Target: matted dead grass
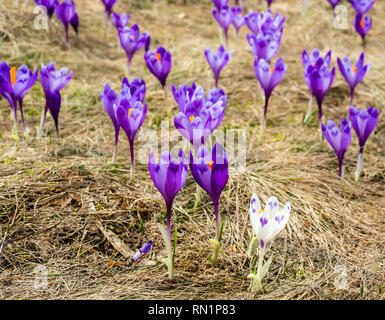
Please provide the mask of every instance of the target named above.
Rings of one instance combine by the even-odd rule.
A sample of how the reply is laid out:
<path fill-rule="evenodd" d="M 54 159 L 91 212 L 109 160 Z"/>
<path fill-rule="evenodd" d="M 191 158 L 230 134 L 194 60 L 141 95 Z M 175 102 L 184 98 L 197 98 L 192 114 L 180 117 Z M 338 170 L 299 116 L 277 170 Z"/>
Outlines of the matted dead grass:
<path fill-rule="evenodd" d="M 342 31 L 332 28 L 332 12 L 326 0 L 311 1 L 305 13 L 301 15 L 302 1 L 277 0 L 272 9 L 287 17 L 279 56 L 288 64 L 287 74 L 273 94 L 268 112 L 268 126 L 262 144 L 258 144 L 260 123 L 255 112 L 262 104 L 253 70 L 253 60 L 245 37 L 246 29 L 241 30 L 239 43 L 231 33 L 230 46 L 235 51 L 230 63 L 222 72 L 220 83 L 229 97 L 223 128 L 247 128 L 247 172 L 231 176 L 221 199 L 220 213 L 227 222 L 224 232 L 223 249 L 217 265 L 213 266 L 208 259 L 211 250 L 208 240 L 215 234 L 213 207 L 205 194 L 199 209 L 193 209 L 195 184 L 191 175 L 175 200 L 173 222 L 178 228 L 175 285 L 168 284 L 166 268 L 158 261 L 167 254 L 155 222 L 161 219 L 164 210 L 161 197 L 153 185 L 146 166 L 138 164 L 136 182 L 127 181 L 129 169 L 129 148 L 123 132 L 120 139 L 117 165 L 111 165 L 113 134 L 112 126 L 102 107 L 98 93 L 107 81 L 117 90 L 126 71 L 126 57 L 117 47 L 116 31 L 112 29 L 107 39 L 103 30 L 103 9 L 100 1 L 86 0 L 76 1 L 81 23 L 79 41 L 71 32 L 72 52 L 66 52 L 62 25 L 54 18 L 49 32 L 33 30 L 34 14 L 32 0 L 25 7 L 13 8 L 13 0 L 0 2 L 0 58 L 15 66 L 25 63 L 34 68 L 52 60 L 59 67 L 65 66 L 74 71 L 74 77 L 62 92 L 63 102 L 60 116 L 61 144 L 56 143 L 53 121 L 49 115 L 46 125 L 47 136 L 36 140 L 36 129 L 44 103 L 43 91 L 37 83 L 25 98 L 26 120 L 32 136 L 17 143 L 9 137 L 12 129 L 7 101 L 0 99 L 0 248 L 0 297 L 6 299 L 347 299 L 384 299 L 385 273 L 385 191 L 385 137 L 384 98 L 385 3 L 378 1 L 372 10 L 373 28 L 369 33 L 365 59 L 373 62 L 373 67 L 356 91 L 356 105 L 361 108 L 373 105 L 380 110 L 379 124 L 367 143 L 361 181 L 353 182 L 358 145 L 353 132 L 352 145 L 346 155 L 346 175 L 344 180 L 339 180 L 336 157 L 325 141 L 319 141 L 318 120 L 304 127 L 302 121 L 310 95 L 303 78 L 302 50 L 318 47 L 324 52 L 332 50 L 332 63 L 336 66 L 336 58 L 346 55 L 355 60 L 361 52 L 360 39 L 349 22 L 349 30 Z M 214 85 L 203 52 L 207 46 L 217 47 L 219 43 L 217 26 L 212 17 L 210 1 L 192 1 L 185 5 L 180 1 L 169 6 L 163 0 L 152 9 L 149 1 L 120 1 L 115 8 L 118 12 L 128 10 L 131 16 L 130 25 L 134 22 L 151 33 L 154 47 L 161 44 L 172 51 L 173 67 L 167 83 L 178 84 L 196 82 L 208 90 Z M 275 194 L 281 202 L 291 201 L 293 213 L 286 229 L 275 241 L 269 253 L 275 256 L 264 283 L 265 294 L 248 293 L 250 265 L 246 253 L 251 231 L 248 215 L 249 200 L 253 191 L 264 201 Z M 149 111 L 143 127 L 158 129 L 159 119 L 166 118 L 169 104 L 178 110 L 170 94 L 166 101 L 157 81 L 145 68 L 141 51 L 133 59 L 132 76 L 143 77 L 147 84 L 146 100 Z M 96 219 L 100 219 L 104 227 L 113 231 L 134 251 L 149 239 L 154 239 L 154 247 L 147 259 L 134 266 L 124 264 L 125 258 L 111 246 L 95 224 Z M 348 86 L 337 69 L 335 82 L 324 100 L 324 118 L 339 121 L 348 112 L 349 96 Z M 47 290 L 34 290 L 35 267 L 45 265 L 49 274 Z M 336 291 L 334 282 L 339 266 L 346 267 L 349 289 Z M 260 1 L 245 1 L 256 3 L 248 8 L 261 10 Z M 353 18 L 353 9 L 349 6 L 349 21 Z M 110 261 L 123 262 L 121 266 L 111 265 Z"/>

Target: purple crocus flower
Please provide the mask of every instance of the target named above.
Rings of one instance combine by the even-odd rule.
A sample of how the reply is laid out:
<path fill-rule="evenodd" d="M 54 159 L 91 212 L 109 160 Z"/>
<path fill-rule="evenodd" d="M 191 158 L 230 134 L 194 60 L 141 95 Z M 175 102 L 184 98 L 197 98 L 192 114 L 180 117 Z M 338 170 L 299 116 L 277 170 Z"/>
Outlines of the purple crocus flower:
<path fill-rule="evenodd" d="M 75 7 L 75 5 L 73 1 L 71 2 L 67 0 L 66 0 L 61 3 L 62 4 L 58 3 L 55 7 L 55 13 L 58 18 L 63 24 L 65 28 L 67 49 L 70 49 L 70 45 L 68 33 L 68 27 L 72 20 L 74 23 L 74 18 L 76 14 Z"/>
<path fill-rule="evenodd" d="M 353 105 L 354 90 L 356 86 L 359 82 L 363 80 L 369 70 L 370 70 L 372 63 L 367 64 L 369 65 L 364 65 L 364 52 L 360 56 L 354 67 L 348 57 L 344 57 L 342 61 L 340 58 L 337 58 L 338 65 L 341 73 L 347 82 L 350 88 L 350 94 L 351 98 L 350 101 L 350 105 Z"/>
<path fill-rule="evenodd" d="M 322 103 L 327 91 L 328 91 L 332 84 L 334 79 L 335 73 L 335 66 L 330 73 L 329 68 L 331 60 L 331 50 L 326 54 L 324 58 L 322 58 L 318 49 L 314 49 L 310 57 L 305 49 L 303 52 L 303 63 L 305 71 L 305 81 L 311 92 L 314 97 L 316 98 L 318 106 L 320 123 L 322 123 L 322 119 L 323 115 L 322 110 Z"/>
<path fill-rule="evenodd" d="M 74 12 L 75 12 L 73 17 L 70 21 L 70 23 L 76 34 L 78 36 L 79 19 L 79 17 L 76 11 L 76 8 L 74 2 L 72 2 Z"/>
<path fill-rule="evenodd" d="M 366 44 L 365 42 L 365 38 L 372 26 L 372 19 L 369 15 L 365 15 L 357 14 L 355 19 L 353 22 L 353 26 L 354 26 L 357 33 L 361 36 L 362 40 L 363 47 L 365 48 Z"/>
<path fill-rule="evenodd" d="M 101 0 L 105 7 L 105 13 L 108 18 L 110 18 L 110 16 L 112 12 L 112 8 L 115 4 L 117 0 Z"/>
<path fill-rule="evenodd" d="M 370 107 L 366 110 L 360 110 L 354 106 L 350 106 L 349 113 L 351 124 L 357 135 L 360 148 L 360 151 L 357 163 L 357 167 L 355 175 L 355 179 L 358 180 L 361 170 L 363 161 L 363 157 L 364 147 L 367 140 L 376 127 L 378 120 L 378 111 L 375 107 Z"/>
<path fill-rule="evenodd" d="M 226 51 L 223 45 L 221 45 L 216 53 L 213 53 L 210 48 L 206 48 L 204 53 L 205 53 L 206 60 L 207 60 L 214 74 L 215 83 L 215 87 L 218 88 L 218 81 L 220 74 L 221 70 L 226 66 L 233 52 L 233 50 L 226 54 Z"/>
<path fill-rule="evenodd" d="M 117 29 L 126 27 L 127 26 L 129 22 L 130 16 L 128 13 L 124 12 L 119 15 L 118 13 L 114 12 L 112 12 L 111 17 L 113 23 Z"/>
<path fill-rule="evenodd" d="M 225 6 L 218 10 L 214 8 L 212 9 L 212 13 L 214 17 L 222 28 L 223 28 L 225 36 L 226 43 L 226 47 L 228 47 L 228 30 L 232 22 L 232 16 L 231 12 L 227 6 Z"/>
<path fill-rule="evenodd" d="M 341 0 L 327 0 L 330 4 L 331 5 L 333 10 L 334 10 L 336 6 L 340 3 Z"/>
<path fill-rule="evenodd" d="M 234 25 L 236 32 L 237 38 L 238 36 L 238 34 L 241 27 L 245 25 L 245 20 L 242 13 L 243 11 L 241 7 L 236 7 L 232 6 L 230 9 L 232 17 L 232 24 Z"/>
<path fill-rule="evenodd" d="M 358 14 L 363 15 L 371 9 L 375 3 L 375 0 L 350 0 L 350 2 L 353 7 L 357 13 Z"/>
<path fill-rule="evenodd" d="M 9 103 L 12 110 L 15 123 L 15 130 L 17 127 L 17 103 L 19 103 L 20 110 L 24 131 L 27 135 L 29 130 L 28 129 L 25 122 L 23 110 L 23 101 L 24 97 L 36 81 L 38 74 L 38 70 L 37 68 L 34 74 L 26 65 L 22 65 L 16 72 L 16 67 L 10 68 L 6 62 L 2 62 L 0 66 L 0 95 L 4 97 Z"/>
<path fill-rule="evenodd" d="M 119 96 L 113 91 L 108 83 L 105 85 L 104 92 L 100 91 L 100 94 L 103 106 L 107 114 L 110 118 L 113 124 L 115 132 L 115 145 L 113 157 L 113 163 L 115 163 L 117 154 L 117 147 L 118 143 L 119 133 L 120 126 L 116 118 L 115 114 L 114 105 L 120 105 L 120 101 L 124 100 L 128 100 L 131 105 L 135 105 L 137 101 L 143 103 L 145 96 L 146 90 L 146 86 L 144 80 L 140 80 L 136 78 L 133 79 L 131 83 L 129 83 L 128 79 L 124 77 L 122 84 L 122 89 Z"/>
<path fill-rule="evenodd" d="M 172 91 L 181 111 L 174 118 L 174 123 L 176 128 L 180 133 L 184 137 L 194 146 L 196 150 L 204 143 L 208 135 L 214 131 L 220 124 L 223 119 L 227 98 L 222 89 L 212 89 L 206 99 L 203 88 L 199 86 L 197 88 L 194 83 L 192 87 L 180 86 L 178 91 L 173 84 L 172 87 Z"/>
<path fill-rule="evenodd" d="M 171 154 L 167 151 L 163 152 L 159 163 L 155 160 L 154 152 L 150 153 L 148 166 L 152 180 L 155 186 L 164 198 L 167 210 L 167 218 L 166 231 L 160 223 L 158 225 L 165 242 L 168 254 L 168 259 L 163 261 L 168 266 L 169 279 L 172 280 L 174 273 L 174 257 L 175 247 L 172 251 L 171 240 L 171 220 L 172 206 L 176 195 L 185 184 L 188 172 L 187 160 L 182 149 L 181 151 L 180 149 L 177 162 L 173 159 Z"/>
<path fill-rule="evenodd" d="M 219 202 L 221 194 L 227 183 L 229 174 L 228 171 L 228 162 L 226 152 L 221 144 L 216 143 L 211 154 L 205 145 L 200 147 L 197 152 L 197 160 L 196 163 L 192 151 L 190 151 L 190 170 L 197 184 L 206 191 L 212 200 L 214 207 L 216 222 L 216 240 L 220 243 L 220 216 L 218 212 Z"/>
<path fill-rule="evenodd" d="M 268 8 L 270 8 L 272 3 L 275 1 L 273 0 L 266 0 L 267 4 L 268 4 Z"/>
<path fill-rule="evenodd" d="M 41 67 L 40 79 L 45 95 L 46 101 L 46 105 L 42 115 L 40 126 L 40 132 L 42 133 L 44 127 L 46 116 L 47 111 L 49 110 L 54 120 L 58 139 L 59 139 L 59 132 L 58 119 L 61 106 L 61 97 L 60 92 L 68 83 L 72 77 L 73 73 L 72 71 L 68 73 L 68 68 L 61 68 L 60 70 L 56 70 L 53 62 L 50 62 L 46 67 L 43 63 Z"/>
<path fill-rule="evenodd" d="M 213 5 L 220 11 L 222 8 L 228 5 L 229 0 L 212 0 Z"/>
<path fill-rule="evenodd" d="M 130 68 L 132 59 L 136 51 L 140 50 L 144 46 L 146 45 L 147 39 L 149 35 L 146 31 L 141 34 L 138 26 L 139 25 L 135 24 L 130 28 L 128 27 L 120 28 L 118 29 L 120 42 L 123 49 L 125 50 L 128 61 L 128 76 L 130 73 Z"/>
<path fill-rule="evenodd" d="M 131 179 L 134 179 L 134 170 L 135 166 L 134 153 L 134 142 L 137 132 L 142 125 L 146 116 L 147 112 L 147 104 L 139 101 L 134 102 L 133 104 L 130 96 L 128 87 L 126 87 L 127 93 L 130 97 L 120 99 L 119 104 L 116 104 L 113 106 L 117 123 L 124 131 L 129 141 L 130 146 L 131 166 Z"/>
<path fill-rule="evenodd" d="M 165 87 L 167 78 L 172 66 L 171 52 L 160 46 L 159 46 L 155 52 L 150 50 L 144 53 L 144 59 L 147 67 L 152 74 L 158 79 L 164 89 Z"/>
<path fill-rule="evenodd" d="M 257 60 L 262 59 L 269 61 L 276 55 L 280 47 L 281 39 L 282 38 L 274 39 L 271 34 L 262 35 L 264 34 L 260 33 L 256 36 L 255 34 L 247 34 L 247 39 L 251 49 L 253 55 Z"/>
<path fill-rule="evenodd" d="M 152 239 L 145 244 L 137 251 L 136 252 L 131 260 L 131 263 L 136 263 L 143 259 L 151 250 L 153 243 Z"/>
<path fill-rule="evenodd" d="M 35 0 L 35 2 L 37 5 L 46 7 L 47 11 L 47 14 L 49 18 L 51 18 L 55 10 L 55 6 L 59 3 L 58 2 L 57 0 Z"/>
<path fill-rule="evenodd" d="M 350 124 L 345 117 L 341 120 L 341 126 L 339 130 L 338 126 L 332 121 L 330 120 L 327 121 L 326 126 L 322 123 L 321 124 L 322 131 L 324 136 L 326 140 L 335 151 L 338 159 L 339 165 L 339 175 L 342 179 L 344 174 L 343 165 L 343 159 L 346 152 L 351 143 L 351 129 Z"/>
<path fill-rule="evenodd" d="M 284 62 L 283 58 L 279 58 L 275 63 L 274 67 L 271 67 L 270 64 L 263 59 L 259 60 L 255 59 L 254 68 L 255 73 L 258 80 L 265 94 L 265 99 L 264 114 L 262 130 L 264 130 L 266 123 L 266 117 L 269 99 L 273 90 L 282 80 L 286 72 L 287 68 Z"/>

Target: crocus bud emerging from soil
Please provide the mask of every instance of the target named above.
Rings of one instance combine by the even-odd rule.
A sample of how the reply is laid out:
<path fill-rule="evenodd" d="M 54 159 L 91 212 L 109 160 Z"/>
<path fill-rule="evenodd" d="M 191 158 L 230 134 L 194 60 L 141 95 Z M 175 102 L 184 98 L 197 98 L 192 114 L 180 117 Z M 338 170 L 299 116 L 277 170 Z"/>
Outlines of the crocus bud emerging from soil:
<path fill-rule="evenodd" d="M 138 262 L 144 258 L 144 256 L 148 254 L 151 250 L 153 243 L 152 239 L 145 244 L 137 251 L 136 252 L 133 257 L 131 261 L 131 263 L 135 263 Z"/>
<path fill-rule="evenodd" d="M 343 163 L 344 155 L 351 143 L 351 125 L 344 116 L 341 122 L 341 126 L 339 130 L 338 127 L 332 120 L 328 120 L 326 126 L 322 123 L 321 125 L 323 134 L 326 140 L 335 151 L 338 159 L 339 165 L 339 176 L 343 179 L 344 172 L 343 167 Z"/>

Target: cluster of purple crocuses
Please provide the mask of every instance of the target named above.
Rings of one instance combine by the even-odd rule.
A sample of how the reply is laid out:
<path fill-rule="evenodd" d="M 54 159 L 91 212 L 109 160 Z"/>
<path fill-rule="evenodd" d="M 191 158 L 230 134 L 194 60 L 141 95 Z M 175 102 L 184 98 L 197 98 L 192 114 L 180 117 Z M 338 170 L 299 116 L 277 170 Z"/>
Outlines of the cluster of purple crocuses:
<path fill-rule="evenodd" d="M 188 163 L 192 175 L 198 186 L 205 190 L 210 197 L 213 203 L 216 221 L 216 238 L 210 240 L 214 247 L 214 252 L 212 258 L 213 264 L 217 259 L 221 242 L 222 225 L 219 213 L 219 199 L 228 181 L 228 162 L 225 148 L 217 142 L 212 149 L 207 147 L 210 136 L 223 120 L 227 97 L 222 89 L 212 89 L 206 97 L 203 87 L 193 84 L 191 86 L 181 85 L 177 88 L 172 84 L 172 91 L 179 108 L 179 114 L 173 118 L 175 126 L 182 136 L 190 142 L 191 147 L 189 163 L 182 149 L 179 151 L 178 160 L 174 160 L 171 154 L 167 151 L 162 154 L 158 163 L 155 158 L 154 152 L 150 153 L 149 164 L 149 171 L 154 184 L 165 200 L 167 211 L 166 229 L 159 223 L 159 228 L 164 238 L 169 258 L 163 260 L 168 268 L 170 280 L 174 274 L 174 258 L 176 239 L 172 251 L 171 224 L 172 205 L 177 194 L 186 182 L 188 171 Z"/>
<path fill-rule="evenodd" d="M 65 30 L 66 38 L 66 43 L 68 50 L 70 49 L 69 32 L 69 25 L 71 25 L 78 36 L 79 17 L 76 11 L 74 0 L 66 0 L 61 3 L 57 0 L 36 0 L 34 2 L 40 6 L 45 7 L 48 17 L 51 18 L 54 13 L 64 26 Z"/>
<path fill-rule="evenodd" d="M 372 64 L 364 64 L 365 55 L 362 52 L 354 66 L 346 55 L 343 59 L 337 58 L 338 65 L 339 69 L 349 86 L 350 90 L 350 105 L 349 114 L 351 124 L 350 124 L 346 118 L 342 118 L 340 130 L 334 122 L 330 120 L 326 122 L 326 126 L 323 122 L 323 116 L 322 103 L 326 93 L 332 85 L 335 75 L 335 66 L 330 72 L 331 56 L 331 50 L 323 57 L 318 49 L 314 49 L 310 55 L 304 50 L 302 59 L 304 68 L 305 81 L 311 92 L 312 96 L 304 122 L 312 116 L 312 103 L 314 98 L 317 102 L 321 131 L 326 140 L 336 152 L 339 164 L 339 176 L 343 177 L 344 173 L 343 158 L 351 142 L 351 125 L 352 124 L 360 142 L 360 152 L 355 177 L 357 181 L 362 167 L 363 151 L 364 145 L 369 136 L 374 130 L 377 123 L 378 114 L 378 110 L 372 107 L 365 110 L 360 111 L 353 106 L 354 91 L 358 83 L 362 81 L 370 69 Z"/>
<path fill-rule="evenodd" d="M 265 99 L 261 134 L 263 134 L 266 124 L 266 119 L 269 100 L 274 89 L 282 80 L 286 72 L 287 68 L 282 57 L 277 59 L 274 65 L 270 64 L 272 59 L 275 57 L 280 47 L 283 31 L 283 25 L 286 19 L 278 13 L 273 16 L 270 9 L 265 12 L 251 12 L 245 15 L 245 22 L 252 34 L 247 34 L 247 39 L 254 57 L 254 71 L 261 88 L 264 91 Z"/>
<path fill-rule="evenodd" d="M 2 62 L 0 66 L 0 95 L 2 96 L 8 101 L 11 108 L 14 122 L 15 134 L 17 137 L 17 104 L 19 107 L 25 135 L 28 135 L 29 131 L 25 121 L 23 110 L 23 100 L 25 96 L 37 80 L 39 71 L 38 69 L 34 72 L 25 65 L 22 65 L 17 71 L 15 67 L 10 67 L 6 62 Z M 40 80 L 45 96 L 46 104 L 42 114 L 38 136 L 42 133 L 44 127 L 47 111 L 49 110 L 54 120 L 58 139 L 59 139 L 59 127 L 58 123 L 61 104 L 61 97 L 60 92 L 68 83 L 72 77 L 72 72 L 68 72 L 67 68 L 56 70 L 54 65 L 51 61 L 46 67 L 44 64 L 41 65 Z"/>

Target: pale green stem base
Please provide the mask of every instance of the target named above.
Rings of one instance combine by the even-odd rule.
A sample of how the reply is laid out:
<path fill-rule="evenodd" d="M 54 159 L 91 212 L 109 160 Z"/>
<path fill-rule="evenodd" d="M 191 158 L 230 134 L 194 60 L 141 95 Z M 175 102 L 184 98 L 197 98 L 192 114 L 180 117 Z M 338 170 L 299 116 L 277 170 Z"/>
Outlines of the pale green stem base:
<path fill-rule="evenodd" d="M 308 108 L 307 112 L 303 121 L 303 123 L 305 123 L 306 124 L 310 118 L 313 112 L 314 96 L 312 95 L 309 101 Z"/>
<path fill-rule="evenodd" d="M 356 172 L 355 173 L 355 181 L 358 181 L 359 179 L 360 173 L 362 168 L 363 158 L 363 152 L 360 152 L 359 156 L 358 156 Z"/>

